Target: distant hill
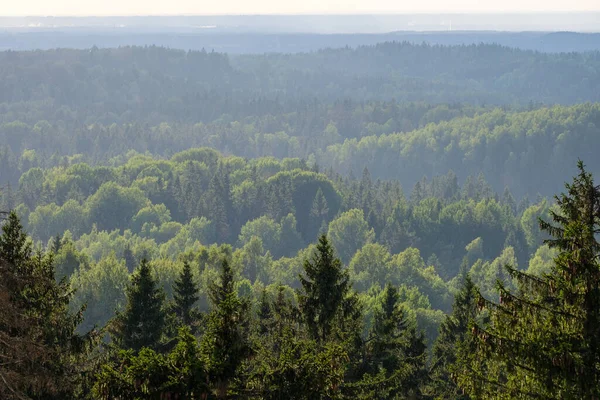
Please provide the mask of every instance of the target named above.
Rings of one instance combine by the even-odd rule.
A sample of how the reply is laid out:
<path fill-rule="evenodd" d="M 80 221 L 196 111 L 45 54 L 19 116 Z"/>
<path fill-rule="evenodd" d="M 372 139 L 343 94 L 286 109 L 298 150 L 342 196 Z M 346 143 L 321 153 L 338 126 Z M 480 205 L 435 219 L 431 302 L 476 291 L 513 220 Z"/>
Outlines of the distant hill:
<path fill-rule="evenodd" d="M 425 43 L 444 45 L 483 44 L 494 44 L 527 50 L 532 50 L 551 53 L 596 51 L 600 49 L 600 33 L 553 32 L 555 33 L 536 32 L 453 31 L 449 32 L 394 32 L 382 34 L 317 34 L 295 33 L 229 33 L 207 28 L 207 32 L 158 32 L 116 31 L 61 30 L 39 31 L 8 30 L 0 33 L 0 50 L 25 50 L 63 48 L 85 49 L 95 46 L 102 48 L 111 48 L 130 45 L 143 46 L 157 45 L 175 49 L 194 50 L 205 49 L 234 54 L 271 53 L 293 53 L 308 52 L 328 48 L 356 47 L 390 41 L 404 41 L 417 44 Z"/>
<path fill-rule="evenodd" d="M 402 41 L 449 45 L 486 43 L 545 52 L 576 52 L 600 50 L 600 12 L 564 14 L 515 14 L 493 15 L 464 14 L 380 15 L 232 16 L 115 17 L 0 17 L 0 50 L 22 50 L 64 48 L 89 48 L 93 46 L 107 48 L 130 45 L 144 46 L 154 45 L 187 50 L 205 49 L 236 54 L 275 52 L 292 53 L 312 51 L 326 48 L 355 47 L 389 41 Z"/>

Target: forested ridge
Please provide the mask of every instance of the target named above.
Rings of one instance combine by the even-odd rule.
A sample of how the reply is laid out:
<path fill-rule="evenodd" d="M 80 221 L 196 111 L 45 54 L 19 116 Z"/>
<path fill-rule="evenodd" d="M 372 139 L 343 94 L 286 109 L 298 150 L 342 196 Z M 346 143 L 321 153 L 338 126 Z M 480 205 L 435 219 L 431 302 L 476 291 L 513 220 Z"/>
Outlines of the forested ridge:
<path fill-rule="evenodd" d="M 386 43 L 378 45 L 291 55 L 279 54 L 233 56 L 212 52 L 185 52 L 155 47 L 0 53 L 0 210 L 4 210 L 0 244 L 0 356 L 0 397 L 44 399 L 84 398 L 123 399 L 159 398 L 340 399 L 598 398 L 598 318 L 597 313 L 600 194 L 591 174 L 599 173 L 598 53 L 543 54 L 489 45 L 451 47 Z"/>

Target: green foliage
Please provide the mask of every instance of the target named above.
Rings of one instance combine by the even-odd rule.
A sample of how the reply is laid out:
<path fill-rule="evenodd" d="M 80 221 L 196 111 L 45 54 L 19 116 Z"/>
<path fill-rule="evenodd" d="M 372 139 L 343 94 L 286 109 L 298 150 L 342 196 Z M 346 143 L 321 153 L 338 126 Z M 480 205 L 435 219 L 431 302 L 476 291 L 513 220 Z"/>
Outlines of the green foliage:
<path fill-rule="evenodd" d="M 464 398 L 597 398 L 598 321 L 597 276 L 598 193 L 589 174 L 584 170 L 555 205 L 543 196 L 553 193 L 576 157 L 588 158 L 592 172 L 598 172 L 600 104 L 580 101 L 598 101 L 598 54 L 542 54 L 486 45 L 453 47 L 387 43 L 350 49 L 330 49 L 311 53 L 228 56 L 213 52 L 187 52 L 154 47 L 0 53 L 0 206 L 10 211 L 0 237 L 0 355 L 0 398 L 13 398 L 12 389 L 30 398 L 98 397 L 103 398 Z M 118 346 L 96 343 L 93 354 L 81 355 L 78 335 L 105 326 Z M 424 344 L 434 342 L 442 325 L 428 364 Z M 537 218 L 555 220 L 540 233 Z M 191 327 L 174 339 L 177 326 Z M 37 249 L 48 242 L 47 254 Z"/>
<path fill-rule="evenodd" d="M 374 284 L 382 285 L 391 278 L 389 271 L 389 264 L 391 259 L 391 255 L 385 246 L 377 243 L 371 243 L 365 245 L 355 253 L 349 264 L 349 272 L 354 285 L 359 291 L 364 291 L 369 288 Z"/>
<path fill-rule="evenodd" d="M 329 224 L 328 236 L 333 246 L 336 250 L 343 262 L 347 264 L 355 253 L 365 245 L 372 242 L 375 236 L 374 230 L 369 228 L 368 224 L 364 219 L 364 215 L 362 210 L 352 209 L 342 214 L 336 219 Z"/>
<path fill-rule="evenodd" d="M 121 350 L 113 363 L 103 365 L 102 370 L 98 372 L 93 390 L 95 398 L 104 399 L 158 399 L 171 398 L 204 399 L 208 392 L 206 384 L 206 373 L 195 338 L 191 334 L 188 328 L 181 328 L 176 346 L 168 355 L 162 355 L 149 348 L 144 348 L 137 354 L 131 350 Z"/>
<path fill-rule="evenodd" d="M 543 276 L 543 274 L 550 272 L 551 269 L 554 262 L 554 259 L 557 255 L 556 249 L 552 249 L 547 245 L 543 245 L 538 248 L 533 256 L 530 260 L 528 270 L 527 268 L 527 273 L 531 275 L 538 276 Z"/>
<path fill-rule="evenodd" d="M 210 288 L 210 296 L 213 308 L 208 317 L 206 331 L 201 343 L 201 350 L 205 360 L 212 391 L 220 398 L 227 398 L 229 387 L 241 364 L 250 354 L 251 350 L 249 342 L 249 305 L 245 299 L 240 299 L 235 289 L 234 275 L 228 261 L 224 258 L 221 265 L 220 278 L 218 282 L 212 284 Z"/>
<path fill-rule="evenodd" d="M 183 270 L 173 287 L 174 296 L 172 310 L 177 316 L 183 324 L 189 326 L 194 333 L 193 325 L 197 322 L 199 316 L 198 311 L 195 307 L 196 302 L 199 300 L 198 287 L 194 279 L 189 262 L 184 262 Z"/>
<path fill-rule="evenodd" d="M 139 189 L 123 188 L 114 183 L 110 182 L 101 186 L 95 194 L 89 198 L 86 204 L 89 214 L 90 220 L 97 224 L 98 228 L 104 230 L 111 230 L 125 227 L 124 222 L 132 219 L 142 208 L 146 204 L 147 200 L 144 195 Z"/>
<path fill-rule="evenodd" d="M 67 278 L 71 277 L 76 271 L 82 268 L 89 268 L 89 261 L 88 257 L 77 250 L 74 243 L 70 240 L 63 241 L 58 237 L 56 237 L 56 241 L 54 247 L 54 259 L 54 263 L 56 271 L 56 275 L 58 279 Z"/>
<path fill-rule="evenodd" d="M 391 285 L 387 285 L 382 295 L 381 302 L 375 312 L 374 323 L 366 343 L 366 358 L 363 366 L 365 375 L 356 387 L 361 391 L 363 397 L 409 398 L 420 397 L 427 378 L 426 363 L 426 347 L 423 334 L 418 332 L 415 326 L 407 321 L 403 307 L 399 301 L 398 289 Z"/>
<path fill-rule="evenodd" d="M 96 327 L 104 327 L 113 316 L 116 311 L 122 310 L 125 306 L 126 298 L 125 292 L 129 282 L 129 275 L 124 263 L 117 260 L 114 253 L 93 264 L 88 267 L 77 270 L 72 276 L 70 282 L 74 294 L 72 302 L 72 309 L 77 309 L 85 305 L 84 319 L 79 329 L 86 331 Z"/>
<path fill-rule="evenodd" d="M 298 293 L 300 309 L 310 332 L 310 337 L 322 345 L 332 339 L 337 321 L 343 320 L 343 305 L 350 294 L 351 286 L 348 274 L 343 268 L 340 260 L 335 257 L 333 249 L 326 236 L 322 235 L 319 240 L 315 253 L 312 258 L 304 261 L 304 274 L 300 276 L 301 288 Z"/>
<path fill-rule="evenodd" d="M 489 315 L 486 320 L 473 326 L 473 344 L 466 360 L 471 366 L 459 376 L 459 385 L 474 397 L 499 398 L 537 398 L 541 396 L 551 398 L 594 398 L 599 396 L 597 359 L 598 355 L 599 320 L 598 255 L 600 248 L 596 236 L 600 229 L 600 191 L 590 175 L 579 161 L 579 174 L 566 187 L 567 191 L 556 198 L 558 210 L 550 212 L 553 222 L 540 221 L 540 226 L 552 237 L 546 243 L 558 252 L 550 271 L 539 277 L 521 272 L 512 267 L 507 267 L 508 274 L 517 281 L 517 290 L 512 290 L 502 282 L 497 282 L 501 302 L 493 303 L 478 294 L 477 302 Z"/>
<path fill-rule="evenodd" d="M 470 335 L 470 327 L 476 317 L 476 304 L 477 296 L 476 287 L 468 274 L 464 276 L 460 291 L 456 294 L 451 314 L 446 316 L 439 329 L 439 335 L 432 348 L 432 353 L 430 371 L 431 382 L 429 392 L 438 399 L 468 399 L 464 392 L 457 384 L 458 376 L 466 374 L 470 367 L 468 360 L 468 355 L 471 350 L 470 346 L 472 339 Z"/>
<path fill-rule="evenodd" d="M 158 349 L 161 343 L 165 322 L 165 297 L 163 291 L 157 287 L 157 282 L 152 276 L 149 262 L 143 258 L 138 268 L 133 275 L 131 281 L 126 290 L 127 302 L 125 309 L 117 314 L 114 321 L 111 337 L 120 348 L 139 351 L 143 348 Z"/>
<path fill-rule="evenodd" d="M 69 303 L 73 295 L 66 280 L 56 281 L 52 253 L 44 254 L 40 251 L 32 252 L 30 240 L 25 232 L 15 212 L 10 212 L 2 227 L 0 238 L 0 306 L 3 310 L 0 316 L 0 352 L 2 359 L 0 366 L 0 394 L 3 398 L 14 399 L 28 398 L 55 399 L 65 398 L 73 395 L 78 377 L 77 372 L 81 365 L 89 335 L 80 336 L 75 331 L 81 320 L 81 308 L 74 313 L 69 312 Z"/>

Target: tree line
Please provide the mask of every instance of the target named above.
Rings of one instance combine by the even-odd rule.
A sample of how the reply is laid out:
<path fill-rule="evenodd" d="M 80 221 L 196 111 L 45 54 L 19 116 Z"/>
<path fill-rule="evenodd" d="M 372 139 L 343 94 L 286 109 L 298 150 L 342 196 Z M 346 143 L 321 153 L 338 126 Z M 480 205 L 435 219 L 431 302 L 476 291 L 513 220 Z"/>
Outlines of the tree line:
<path fill-rule="evenodd" d="M 406 195 L 398 181 L 374 180 L 366 168 L 360 177 L 344 177 L 329 170 L 321 172 L 299 159 L 276 160 L 271 158 L 249 160 L 223 156 L 211 149 L 201 148 L 178 153 L 169 160 L 137 155 L 116 166 L 93 166 L 81 163 L 47 169 L 34 167 L 23 175 L 16 190 L 7 187 L 1 194 L 2 207 L 15 210 L 37 246 L 56 250 L 55 263 L 58 277 L 69 277 L 77 289 L 76 302 L 89 304 L 85 319 L 85 325 L 108 321 L 123 303 L 122 290 L 130 274 L 141 259 L 147 258 L 159 273 L 161 284 L 171 294 L 170 287 L 185 260 L 191 262 L 201 286 L 203 310 L 208 308 L 208 282 L 219 267 L 218 258 L 227 254 L 244 284 L 253 287 L 281 284 L 295 289 L 299 284 L 297 277 L 303 261 L 319 235 L 326 234 L 349 273 L 356 288 L 372 297 L 384 288 L 386 282 L 393 282 L 406 292 L 405 300 L 421 313 L 419 318 L 428 324 L 428 338 L 434 338 L 441 311 L 449 311 L 458 273 L 466 257 L 478 283 L 487 291 L 492 290 L 495 278 L 503 274 L 501 265 L 506 262 L 543 272 L 553 255 L 542 243 L 544 236 L 537 229 L 537 218 L 548 214 L 552 206 L 545 198 L 515 200 L 509 189 L 497 194 L 482 175 L 469 178 L 461 184 L 453 173 L 419 181 Z"/>
<path fill-rule="evenodd" d="M 600 220 L 600 189 L 580 161 L 578 174 L 567 187 L 546 219 L 540 219 L 540 227 L 547 235 L 546 244 L 555 252 L 548 269 L 536 275 L 508 264 L 502 266 L 506 275 L 496 283 L 494 297 L 484 292 L 474 281 L 474 272 L 461 267 L 451 312 L 443 318 L 436 341 L 429 343 L 423 330 L 402 301 L 403 291 L 389 282 L 375 298 L 371 316 L 366 314 L 367 306 L 357 291 L 347 269 L 325 234 L 320 236 L 315 247 L 303 260 L 298 286 L 293 290 L 280 285 L 265 287 L 253 296 L 241 285 L 230 255 L 218 255 L 218 269 L 208 283 L 209 307 L 205 312 L 198 308 L 199 288 L 191 264 L 186 262 L 172 285 L 169 299 L 146 258 L 140 260 L 126 284 L 124 307 L 104 325 L 78 331 L 86 307 L 68 305 L 75 294 L 66 279 L 55 279 L 55 258 L 61 244 L 58 240 L 47 250 L 35 249 L 14 211 L 6 217 L 0 238 L 2 322 L 0 326 L 2 363 L 0 367 L 0 391 L 4 398 L 200 398 L 282 398 L 424 398 L 596 398 L 599 392 L 596 363 L 598 356 L 598 263 Z"/>

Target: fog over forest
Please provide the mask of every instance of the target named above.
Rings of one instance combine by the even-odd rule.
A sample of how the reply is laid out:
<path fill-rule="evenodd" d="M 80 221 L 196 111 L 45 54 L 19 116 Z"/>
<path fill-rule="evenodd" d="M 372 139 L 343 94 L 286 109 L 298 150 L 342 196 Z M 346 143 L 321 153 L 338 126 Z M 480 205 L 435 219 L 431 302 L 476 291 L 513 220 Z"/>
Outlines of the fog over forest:
<path fill-rule="evenodd" d="M 593 180 L 600 175 L 600 13 L 563 14 L 477 14 L 122 17 L 0 17 L 0 309 L 0 399 L 600 399 L 600 188 Z"/>

